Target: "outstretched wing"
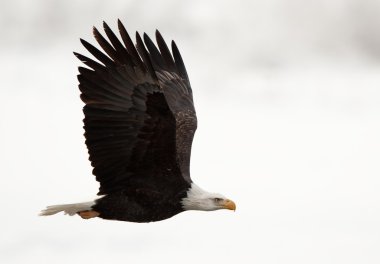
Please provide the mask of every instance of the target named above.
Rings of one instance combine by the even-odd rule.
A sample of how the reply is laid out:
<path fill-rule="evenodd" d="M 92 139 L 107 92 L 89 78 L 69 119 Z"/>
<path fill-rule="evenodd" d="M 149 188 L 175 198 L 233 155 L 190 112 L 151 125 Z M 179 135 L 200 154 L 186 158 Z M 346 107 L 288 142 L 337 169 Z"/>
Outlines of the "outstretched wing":
<path fill-rule="evenodd" d="M 145 47 L 138 33 L 136 33 L 136 49 L 123 25 L 118 21 L 119 30 L 124 46 L 105 22 L 104 29 L 109 42 L 94 27 L 94 35 L 105 54 L 84 40 L 80 40 L 84 46 L 99 62 L 77 53 L 73 53 L 90 68 L 79 67 L 79 87 L 82 93 L 81 98 L 85 104 L 83 111 L 85 115 L 84 123 L 86 142 L 89 152 L 91 164 L 94 168 L 93 173 L 100 184 L 99 194 L 106 194 L 130 188 L 138 189 L 165 190 L 170 186 L 173 191 L 182 190 L 188 186 L 191 181 L 188 171 L 192 137 L 196 125 L 196 121 L 190 86 L 185 69 L 177 48 L 173 43 L 174 61 L 168 50 L 162 51 L 162 37 L 158 42 L 162 54 L 153 54 L 147 43 L 149 53 Z M 186 132 L 187 124 L 191 124 L 192 129 Z M 190 111 L 191 115 L 185 116 Z"/>

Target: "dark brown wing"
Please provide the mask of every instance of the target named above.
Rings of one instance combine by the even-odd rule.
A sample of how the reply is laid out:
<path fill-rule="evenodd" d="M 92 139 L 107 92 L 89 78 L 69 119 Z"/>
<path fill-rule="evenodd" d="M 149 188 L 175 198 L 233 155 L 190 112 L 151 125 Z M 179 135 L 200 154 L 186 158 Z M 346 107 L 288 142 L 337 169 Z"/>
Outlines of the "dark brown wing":
<path fill-rule="evenodd" d="M 79 67 L 79 87 L 82 93 L 81 98 L 85 104 L 84 111 L 85 116 L 84 123 L 86 142 L 89 152 L 91 163 L 94 168 L 93 173 L 100 184 L 99 194 L 107 194 L 129 188 L 147 188 L 153 190 L 161 190 L 177 192 L 187 188 L 190 183 L 190 178 L 182 174 L 183 152 L 190 154 L 190 150 L 179 152 L 180 145 L 187 145 L 179 137 L 184 127 L 179 104 L 172 101 L 181 98 L 179 91 L 174 92 L 176 81 L 181 84 L 185 73 L 183 63 L 178 60 L 175 65 L 170 66 L 173 71 L 165 72 L 158 70 L 155 66 L 153 55 L 148 53 L 139 35 L 136 33 L 137 51 L 124 27 L 119 20 L 118 26 L 124 45 L 119 40 L 104 22 L 104 28 L 110 43 L 94 27 L 94 36 L 106 55 L 86 41 L 81 40 L 85 47 L 99 62 L 76 53 L 74 54 L 90 68 Z M 161 73 L 169 75 L 167 79 L 159 77 Z M 189 89 L 182 85 L 177 89 Z M 191 141 L 187 148 L 191 149 Z"/>
<path fill-rule="evenodd" d="M 162 87 L 168 104 L 176 119 L 176 143 L 177 161 L 180 167 L 183 176 L 187 181 L 191 182 L 190 173 L 190 160 L 193 137 L 197 127 L 197 121 L 196 114 L 193 102 L 193 97 L 188 75 L 181 56 L 177 47 L 174 41 L 172 41 L 172 56 L 164 40 L 159 31 L 156 31 L 156 39 L 159 50 L 157 48 L 147 34 L 144 34 L 144 40 L 149 52 L 151 58 L 152 64 L 158 78 L 160 87 Z"/>

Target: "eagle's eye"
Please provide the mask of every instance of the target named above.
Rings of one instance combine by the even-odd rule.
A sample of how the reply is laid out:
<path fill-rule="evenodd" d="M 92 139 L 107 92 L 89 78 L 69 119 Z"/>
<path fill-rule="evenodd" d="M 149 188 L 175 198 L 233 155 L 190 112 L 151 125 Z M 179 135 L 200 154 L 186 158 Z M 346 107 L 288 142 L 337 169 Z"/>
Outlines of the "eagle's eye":
<path fill-rule="evenodd" d="M 222 201 L 222 199 L 220 198 L 214 198 L 214 201 L 217 202 L 217 203 Z"/>

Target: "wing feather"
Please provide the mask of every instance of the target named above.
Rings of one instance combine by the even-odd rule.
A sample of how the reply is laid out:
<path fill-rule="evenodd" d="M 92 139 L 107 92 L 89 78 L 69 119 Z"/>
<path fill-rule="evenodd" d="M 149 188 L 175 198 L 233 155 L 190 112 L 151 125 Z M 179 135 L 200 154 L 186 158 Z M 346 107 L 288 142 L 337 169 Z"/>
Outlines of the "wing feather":
<path fill-rule="evenodd" d="M 95 47 L 93 45 L 82 39 L 80 39 L 81 42 L 84 47 L 96 58 L 105 65 L 107 66 L 109 65 L 113 65 L 113 61 L 108 57 L 105 55 Z"/>
<path fill-rule="evenodd" d="M 102 48 L 108 55 L 116 64 L 121 64 L 121 62 L 120 58 L 122 58 L 116 51 L 112 46 L 100 33 L 95 26 L 94 28 L 93 26 L 93 34 L 96 40 Z"/>
<path fill-rule="evenodd" d="M 136 32 L 136 46 L 138 51 L 141 56 L 146 67 L 150 74 L 155 77 L 156 80 L 157 78 L 152 63 L 151 57 L 150 56 L 145 48 L 144 44 L 138 32 Z"/>
<path fill-rule="evenodd" d="M 156 70 L 165 66 L 166 66 L 162 57 L 159 50 L 157 48 L 153 42 L 145 32 L 144 34 L 144 42 L 147 48 L 148 48 L 150 59 L 151 57 L 152 64 L 155 70 Z"/>
<path fill-rule="evenodd" d="M 172 42 L 172 49 L 175 62 L 177 68 L 182 79 L 183 79 L 186 81 L 186 85 L 190 88 L 190 84 L 187 72 L 181 55 L 174 40 Z"/>
<path fill-rule="evenodd" d="M 134 65 L 143 70 L 144 68 L 145 70 L 145 66 L 141 60 L 141 59 L 136 49 L 134 44 L 124 26 L 121 22 L 122 21 L 118 20 L 118 27 L 120 34 L 128 53 L 129 54 Z"/>
<path fill-rule="evenodd" d="M 120 41 L 110 28 L 106 22 L 103 22 L 103 27 L 106 34 L 108 38 L 112 44 L 116 51 L 116 53 L 122 62 L 123 63 L 133 67 L 134 66 L 132 58 L 128 53 L 126 49 L 123 46 Z"/>
<path fill-rule="evenodd" d="M 177 72 L 178 74 L 178 70 L 176 69 L 174 61 L 169 49 L 164 40 L 162 36 L 158 30 L 156 30 L 156 37 L 157 43 L 161 53 L 163 59 L 166 66 L 169 71 Z"/>

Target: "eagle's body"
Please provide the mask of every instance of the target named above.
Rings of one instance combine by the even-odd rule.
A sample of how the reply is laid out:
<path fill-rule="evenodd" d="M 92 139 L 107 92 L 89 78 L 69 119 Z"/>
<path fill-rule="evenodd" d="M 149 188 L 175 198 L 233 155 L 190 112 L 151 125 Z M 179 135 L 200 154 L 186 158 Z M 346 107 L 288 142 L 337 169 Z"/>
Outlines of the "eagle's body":
<path fill-rule="evenodd" d="M 193 183 L 190 177 L 190 162 L 191 146 L 197 122 L 189 79 L 180 54 L 174 42 L 172 42 L 172 55 L 158 31 L 156 33 L 158 49 L 145 33 L 144 42 L 136 32 L 136 48 L 123 25 L 119 21 L 118 25 L 123 44 L 104 22 L 104 28 L 109 42 L 94 27 L 94 36 L 104 51 L 104 53 L 82 39 L 82 44 L 99 62 L 77 53 L 73 53 L 89 68 L 80 67 L 78 77 L 82 100 L 85 104 L 83 111 L 85 115 L 84 122 L 85 135 L 91 163 L 96 180 L 100 182 L 99 199 L 85 203 L 52 206 L 43 211 L 41 215 L 48 215 L 63 211 L 71 215 L 77 213 L 86 218 L 98 216 L 105 219 L 139 222 L 159 221 L 173 216 L 185 210 L 198 210 L 235 209 L 235 204 L 221 195 L 205 192 Z"/>

